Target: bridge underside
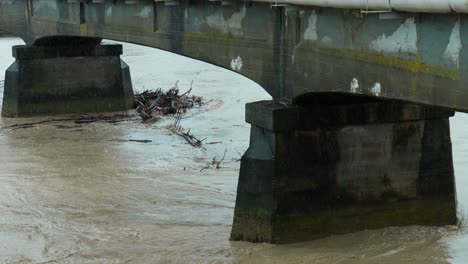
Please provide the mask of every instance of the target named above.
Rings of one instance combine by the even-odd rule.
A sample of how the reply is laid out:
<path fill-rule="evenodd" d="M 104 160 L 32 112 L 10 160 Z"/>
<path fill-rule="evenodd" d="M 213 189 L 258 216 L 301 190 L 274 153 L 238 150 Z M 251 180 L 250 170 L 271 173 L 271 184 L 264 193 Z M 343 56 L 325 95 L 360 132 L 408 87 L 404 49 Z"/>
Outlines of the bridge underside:
<path fill-rule="evenodd" d="M 456 223 L 456 202 L 448 118 L 453 115 L 454 110 L 468 112 L 468 16 L 458 14 L 376 13 L 311 7 L 271 6 L 265 3 L 208 1 L 176 1 L 179 5 L 169 5 L 163 1 L 101 1 L 12 0 L 0 2 L 0 28 L 23 38 L 30 46 L 15 48 L 16 61 L 8 71 L 3 115 L 54 113 L 49 103 L 56 104 L 84 95 L 87 103 L 71 102 L 72 106 L 95 105 L 95 99 L 104 96 L 120 108 L 128 106 L 131 88 L 128 67 L 117 58 L 120 53 L 102 51 L 101 39 L 121 40 L 162 49 L 224 67 L 247 77 L 258 83 L 272 95 L 273 101 L 252 103 L 247 106 L 247 120 L 252 126 L 250 147 L 242 159 L 232 238 L 253 241 L 283 243 L 384 226 L 422 224 L 443 225 Z"/>
<path fill-rule="evenodd" d="M 151 0 L 129 1 L 88 1 L 84 4 L 80 1 L 38 0 L 13 0 L 0 2 L 0 28 L 16 34 L 30 44 L 42 42 L 41 38 L 55 36 L 76 36 L 102 38 L 125 41 L 158 48 L 201 60 L 233 70 L 257 82 L 275 98 L 288 97 L 292 98 L 313 92 L 333 92 L 354 93 L 442 107 L 460 111 L 468 111 L 468 44 L 468 16 L 463 14 L 377 13 L 363 13 L 359 10 L 345 10 L 294 6 L 270 7 L 269 3 L 239 2 L 231 1 L 229 5 L 206 1 L 176 1 L 179 5 L 168 5 L 165 1 L 157 2 Z"/>

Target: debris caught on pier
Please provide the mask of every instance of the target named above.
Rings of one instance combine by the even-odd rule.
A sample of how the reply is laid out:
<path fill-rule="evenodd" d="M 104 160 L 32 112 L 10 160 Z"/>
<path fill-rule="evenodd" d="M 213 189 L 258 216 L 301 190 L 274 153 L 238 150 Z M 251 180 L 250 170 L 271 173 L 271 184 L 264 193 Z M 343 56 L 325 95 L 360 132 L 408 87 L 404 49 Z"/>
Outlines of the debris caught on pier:
<path fill-rule="evenodd" d="M 184 113 L 189 109 L 196 106 L 200 106 L 204 103 L 202 97 L 190 95 L 192 89 L 193 81 L 190 88 L 187 92 L 180 94 L 180 90 L 178 86 L 178 82 L 176 82 L 172 88 L 165 92 L 160 88 L 154 91 L 147 90 L 134 96 L 136 111 L 145 122 L 157 121 L 163 116 L 171 114 Z"/>
<path fill-rule="evenodd" d="M 203 98 L 199 96 L 194 96 L 190 94 L 193 86 L 193 81 L 187 92 L 180 94 L 180 90 L 178 86 L 178 82 L 176 82 L 172 88 L 165 92 L 160 88 L 155 91 L 151 91 L 147 90 L 134 96 L 135 100 L 136 111 L 145 122 L 150 122 L 157 121 L 166 115 L 174 115 L 175 118 L 173 123 L 169 128 L 173 133 L 183 138 L 190 145 L 197 148 L 203 148 L 202 144 L 204 140 L 200 140 L 190 133 L 190 129 L 186 130 L 180 124 L 183 116 L 187 110 L 196 106 L 202 106 L 204 103 Z"/>
<path fill-rule="evenodd" d="M 194 147 L 205 149 L 202 145 L 205 139 L 201 140 L 190 133 L 190 129 L 184 129 L 180 124 L 183 116 L 190 108 L 203 106 L 206 103 L 201 96 L 194 96 L 190 94 L 193 86 L 193 81 L 187 92 L 181 94 L 177 81 L 173 87 L 166 91 L 164 91 L 160 88 L 154 91 L 147 90 L 143 92 L 134 95 L 135 110 L 145 123 L 156 121 L 167 115 L 174 115 L 174 120 L 173 124 L 169 126 L 169 130 L 175 134 L 181 137 L 189 144 Z M 137 119 L 137 114 L 115 114 L 113 115 L 75 115 L 58 118 L 52 118 L 34 122 L 20 123 L 12 125 L 0 127 L 0 129 L 9 129 L 14 130 L 32 128 L 37 125 L 51 123 L 70 122 L 74 122 L 74 125 L 58 124 L 54 127 L 61 129 L 73 129 L 80 126 L 97 122 L 115 123 Z M 147 140 L 126 140 L 131 142 L 146 143 L 150 143 L 153 141 Z M 213 144 L 221 142 L 214 142 Z"/>

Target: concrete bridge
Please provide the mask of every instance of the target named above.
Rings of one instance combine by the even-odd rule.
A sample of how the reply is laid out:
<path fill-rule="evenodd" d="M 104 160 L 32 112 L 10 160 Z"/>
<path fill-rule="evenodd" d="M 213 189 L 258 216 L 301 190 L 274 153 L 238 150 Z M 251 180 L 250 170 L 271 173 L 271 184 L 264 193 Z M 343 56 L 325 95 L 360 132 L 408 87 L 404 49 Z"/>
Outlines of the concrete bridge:
<path fill-rule="evenodd" d="M 299 1 L 242 1 L 218 1 L 196 0 L 173 1 L 133 0 L 8 0 L 0 2 L 0 28 L 22 38 L 28 45 L 12 48 L 16 61 L 7 71 L 2 116 L 17 116 L 71 112 L 116 110 L 129 107 L 132 95 L 129 67 L 118 58 L 122 51 L 118 45 L 100 45 L 101 39 L 112 39 L 159 48 L 227 68 L 255 81 L 271 94 L 274 100 L 247 104 L 246 120 L 252 125 L 250 146 L 242 159 L 234 221 L 231 239 L 279 243 L 304 240 L 370 228 L 414 224 L 443 225 L 456 223 L 456 201 L 448 118 L 456 111 L 468 111 L 468 16 L 450 11 L 459 9 L 448 6 L 447 13 L 419 13 L 403 4 L 401 10 L 371 10 L 367 8 L 341 8 L 306 5 Z"/>

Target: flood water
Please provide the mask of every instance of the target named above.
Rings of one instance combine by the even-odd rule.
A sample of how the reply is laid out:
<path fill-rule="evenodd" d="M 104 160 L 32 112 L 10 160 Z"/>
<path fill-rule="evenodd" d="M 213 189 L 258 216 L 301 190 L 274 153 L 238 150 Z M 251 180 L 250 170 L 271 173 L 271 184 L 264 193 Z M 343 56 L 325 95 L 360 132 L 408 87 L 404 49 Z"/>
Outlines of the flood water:
<path fill-rule="evenodd" d="M 244 121 L 244 103 L 270 98 L 258 85 L 236 74 L 210 65 L 149 48 L 125 44 L 123 59 L 130 65 L 135 90 L 170 88 L 178 79 L 181 90 L 188 90 L 193 79 L 193 94 L 204 96 L 209 105 L 190 111 L 181 124 L 199 138 L 206 138 L 206 150 L 193 148 L 166 128 L 173 121 L 168 118 L 147 126 L 135 119 L 114 124 L 102 123 L 76 125 L 72 122 L 46 123 L 23 129 L 0 129 L 0 263 L 468 263 L 468 233 L 466 227 L 419 227 L 387 228 L 331 237 L 310 242 L 279 246 L 229 241 L 236 193 L 240 155 L 248 147 L 249 127 Z M 468 219 L 468 115 L 458 114 L 451 121 L 453 149 L 460 216 Z M 17 38 L 0 39 L 0 80 L 4 75 L 4 70 L 12 63 L 11 46 L 22 43 Z M 48 119 L 42 117 L 30 119 L 1 118 L 1 126 Z M 226 150 L 226 155 L 220 169 L 212 168 L 202 169 L 215 158 L 219 161 Z M 152 140 L 149 144 L 130 140 Z"/>

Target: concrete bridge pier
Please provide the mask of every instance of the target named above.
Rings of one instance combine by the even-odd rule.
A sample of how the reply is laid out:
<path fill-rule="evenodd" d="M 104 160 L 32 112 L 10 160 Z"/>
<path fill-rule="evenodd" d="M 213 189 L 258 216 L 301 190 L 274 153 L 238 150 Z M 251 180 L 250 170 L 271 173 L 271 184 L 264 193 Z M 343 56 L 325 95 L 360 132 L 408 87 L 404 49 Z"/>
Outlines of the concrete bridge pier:
<path fill-rule="evenodd" d="M 74 113 L 87 113 L 127 110 L 133 106 L 133 92 L 129 68 L 120 58 L 122 51 L 122 45 L 99 45 L 100 40 L 94 41 L 81 41 L 77 39 L 64 40 L 58 39 L 50 41 L 38 42 L 34 45 L 13 46 L 13 56 L 17 59 L 6 71 L 2 116 L 11 117 L 18 117 L 40 115 Z"/>
<path fill-rule="evenodd" d="M 270 101 L 264 101 L 248 104 L 246 108 L 246 121 L 252 125 L 250 147 L 242 158 L 237 197 L 231 239 L 255 242 L 284 243 L 302 241 L 367 229 L 408 225 L 451 225 L 457 223 L 455 187 L 449 126 L 449 117 L 453 116 L 454 112 L 423 106 L 393 101 L 377 101 L 373 99 L 322 94 L 315 97 L 304 98 L 291 105 Z"/>

